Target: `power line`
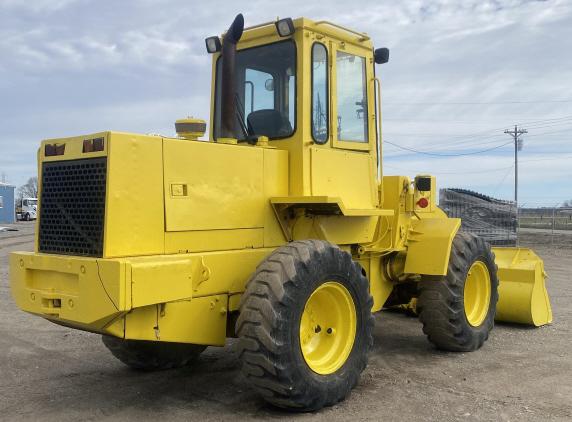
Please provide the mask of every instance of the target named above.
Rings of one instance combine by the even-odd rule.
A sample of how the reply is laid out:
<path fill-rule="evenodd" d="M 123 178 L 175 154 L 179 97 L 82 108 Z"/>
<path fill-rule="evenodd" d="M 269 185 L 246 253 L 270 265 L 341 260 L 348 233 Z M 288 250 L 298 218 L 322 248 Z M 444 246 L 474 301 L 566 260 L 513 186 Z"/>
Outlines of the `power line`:
<path fill-rule="evenodd" d="M 487 139 L 492 139 L 501 136 L 498 134 L 490 134 L 488 133 L 495 132 L 504 129 L 500 127 L 493 129 L 478 132 L 468 135 L 462 135 L 451 137 L 451 141 L 439 142 L 426 150 L 431 151 L 446 149 L 451 146 L 461 146 L 465 144 L 474 144 L 475 137 L 476 138 Z M 555 118 L 543 119 L 529 122 L 527 126 L 535 128 L 543 128 L 561 125 L 562 124 L 568 124 L 568 120 L 572 122 L 572 116 L 560 116 L 562 117 Z M 436 137 L 440 135 L 438 134 L 433 135 L 424 133 L 422 134 L 409 134 L 405 133 L 399 134 L 394 134 L 391 136 L 404 136 L 419 137 Z M 489 142 L 479 142 L 480 145 L 495 143 L 495 141 L 491 141 Z M 537 136 L 550 133 L 540 133 L 540 134 L 530 136 Z M 482 136 L 488 134 L 489 134 L 488 136 L 481 138 Z M 555 131 L 554 133 L 559 133 L 559 131 Z M 519 125 L 524 123 L 518 123 Z"/>
<path fill-rule="evenodd" d="M 464 153 L 450 154 L 444 154 L 434 153 L 426 151 L 422 151 L 407 147 L 401 146 L 395 143 L 385 140 L 384 142 L 391 145 L 403 150 L 419 154 L 434 156 L 448 157 L 452 157 L 479 154 L 490 151 L 495 150 L 512 143 L 512 141 L 501 144 L 494 147 L 481 150 Z"/>
<path fill-rule="evenodd" d="M 512 169 L 513 165 L 506 167 L 489 169 L 485 169 L 473 171 L 446 172 L 434 172 L 432 171 L 428 173 L 439 175 L 453 175 L 476 174 L 481 174 L 486 173 L 503 171 Z M 386 167 L 405 172 L 410 173 L 418 173 L 420 169 L 406 169 L 401 167 L 397 167 L 392 165 L 383 165 Z"/>
<path fill-rule="evenodd" d="M 496 187 L 492 196 L 495 196 L 498 190 L 502 185 L 510 173 L 514 165 L 511 165 L 499 183 Z"/>
<path fill-rule="evenodd" d="M 551 122 L 555 122 L 563 120 L 567 120 L 572 119 L 572 115 L 565 115 L 565 116 L 543 119 L 531 121 L 527 121 L 516 123 L 520 125 L 521 125 L 525 124 L 530 127 L 534 126 L 534 125 L 546 123 Z"/>
<path fill-rule="evenodd" d="M 520 161 L 521 163 L 526 162 L 547 161 L 550 161 L 562 159 L 569 157 L 572 157 L 572 155 L 560 155 L 557 157 L 549 157 L 534 159 L 522 160 Z M 558 153 L 560 152 L 556 152 L 554 153 Z"/>
<path fill-rule="evenodd" d="M 531 104 L 554 103 L 567 103 L 572 102 L 572 99 L 561 99 L 557 100 L 544 100 L 522 101 L 502 101 L 480 102 L 396 102 L 386 101 L 385 104 L 394 105 L 493 105 L 516 104 Z"/>
<path fill-rule="evenodd" d="M 528 135 L 527 138 L 530 137 L 538 136 L 555 134 L 564 132 L 568 132 L 572 129 L 570 128 L 565 128 L 560 130 L 547 132 L 536 133 L 531 135 Z"/>

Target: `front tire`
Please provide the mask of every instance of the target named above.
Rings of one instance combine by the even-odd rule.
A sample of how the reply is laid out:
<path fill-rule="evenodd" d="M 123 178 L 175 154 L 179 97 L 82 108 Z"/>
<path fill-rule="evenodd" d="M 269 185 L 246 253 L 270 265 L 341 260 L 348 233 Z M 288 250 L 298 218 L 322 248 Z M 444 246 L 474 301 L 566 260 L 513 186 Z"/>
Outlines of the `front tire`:
<path fill-rule="evenodd" d="M 424 332 L 435 346 L 441 350 L 464 352 L 473 351 L 481 347 L 487 339 L 493 327 L 498 293 L 497 267 L 490 245 L 480 237 L 467 233 L 458 233 L 453 241 L 447 275 L 438 279 L 425 277 L 420 284 L 420 292 L 417 308 Z"/>
<path fill-rule="evenodd" d="M 248 284 L 241 301 L 240 315 L 237 322 L 238 346 L 242 364 L 242 373 L 267 402 L 278 407 L 299 411 L 313 411 L 336 403 L 344 399 L 355 386 L 367 364 L 367 354 L 373 343 L 372 331 L 374 322 L 371 310 L 373 302 L 369 293 L 368 282 L 361 267 L 353 261 L 350 254 L 325 241 L 309 240 L 293 242 L 276 250 L 260 264 Z"/>
<path fill-rule="evenodd" d="M 127 340 L 105 335 L 101 337 L 103 343 L 111 352 L 116 358 L 126 365 L 134 369 L 148 371 L 169 369 L 176 368 L 188 365 L 200 355 L 206 348 L 206 346 L 191 344 L 136 340 Z"/>

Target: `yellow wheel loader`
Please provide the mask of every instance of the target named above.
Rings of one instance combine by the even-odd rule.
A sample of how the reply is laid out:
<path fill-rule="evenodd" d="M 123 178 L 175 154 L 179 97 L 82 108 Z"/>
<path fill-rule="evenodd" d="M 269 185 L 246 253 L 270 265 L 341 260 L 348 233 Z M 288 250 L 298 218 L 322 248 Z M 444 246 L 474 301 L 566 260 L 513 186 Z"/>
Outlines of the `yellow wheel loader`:
<path fill-rule="evenodd" d="M 176 121 L 177 137 L 108 132 L 43 141 L 39 150 L 39 210 L 34 251 L 10 254 L 11 291 L 19 308 L 62 325 L 101 334 L 105 345 L 118 359 L 131 367 L 146 370 L 184 366 L 209 346 L 223 346 L 227 338 L 235 336 L 245 378 L 272 405 L 299 411 L 312 411 L 342 401 L 358 381 L 373 341 L 373 312 L 413 301 L 429 341 L 442 350 L 469 352 L 483 346 L 496 320 L 542 325 L 552 320 L 542 261 L 531 250 L 519 248 L 492 248 L 479 237 L 459 231 L 460 219 L 449 218 L 436 206 L 436 180 L 432 175 L 382 176 L 381 87 L 374 66 L 388 61 L 388 49 L 374 49 L 370 36 L 329 22 L 287 18 L 246 28 L 240 14 L 224 35 L 206 38 L 206 47 L 213 59 L 209 142 L 200 140 L 207 128 L 203 120 L 187 118 Z"/>

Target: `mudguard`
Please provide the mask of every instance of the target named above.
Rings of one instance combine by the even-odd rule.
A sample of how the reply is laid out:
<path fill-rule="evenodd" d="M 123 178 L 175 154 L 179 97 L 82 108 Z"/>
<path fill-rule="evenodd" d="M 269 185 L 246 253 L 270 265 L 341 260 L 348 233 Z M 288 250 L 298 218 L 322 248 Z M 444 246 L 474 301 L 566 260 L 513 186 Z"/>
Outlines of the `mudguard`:
<path fill-rule="evenodd" d="M 408 247 L 404 271 L 404 273 L 430 275 L 446 275 L 447 271 L 453 238 L 454 238 L 461 224 L 461 220 L 457 218 L 428 218 L 415 221 L 410 228 L 407 240 Z"/>

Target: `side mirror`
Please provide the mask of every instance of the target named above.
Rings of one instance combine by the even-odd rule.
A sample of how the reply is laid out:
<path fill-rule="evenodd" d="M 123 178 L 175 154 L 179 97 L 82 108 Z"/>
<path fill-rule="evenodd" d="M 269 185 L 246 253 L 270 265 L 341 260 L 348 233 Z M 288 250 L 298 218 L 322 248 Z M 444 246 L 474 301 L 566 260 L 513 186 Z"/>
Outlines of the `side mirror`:
<path fill-rule="evenodd" d="M 265 89 L 268 91 L 273 91 L 274 89 L 274 79 L 272 78 L 270 78 L 265 81 Z"/>
<path fill-rule="evenodd" d="M 387 48 L 379 48 L 374 50 L 374 59 L 376 64 L 383 64 L 388 62 L 389 58 L 389 49 Z"/>

